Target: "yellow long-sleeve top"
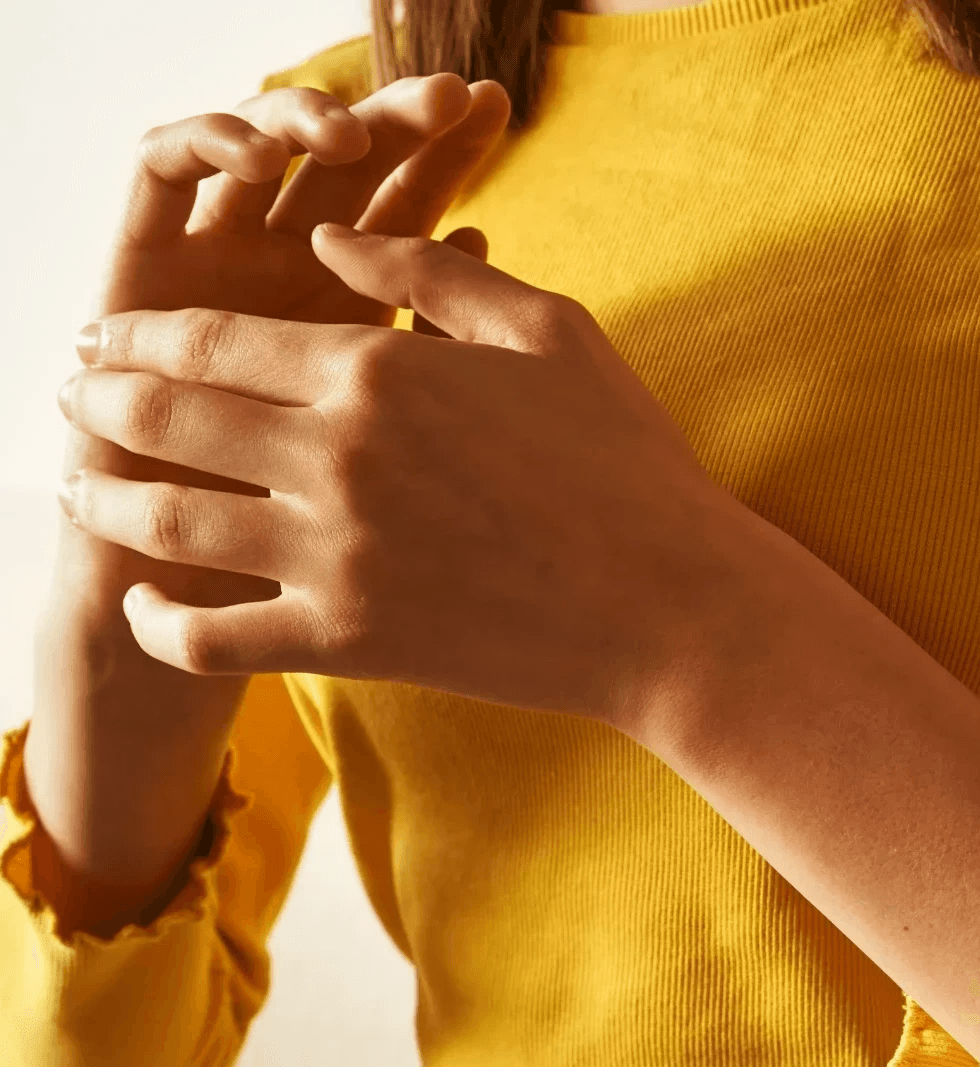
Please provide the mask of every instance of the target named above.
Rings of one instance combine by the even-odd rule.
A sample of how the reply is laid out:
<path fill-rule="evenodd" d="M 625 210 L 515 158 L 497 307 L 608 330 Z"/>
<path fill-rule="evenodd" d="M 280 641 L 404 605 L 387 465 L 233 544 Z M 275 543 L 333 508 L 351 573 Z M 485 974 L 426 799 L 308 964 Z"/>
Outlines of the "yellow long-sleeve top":
<path fill-rule="evenodd" d="M 606 723 L 494 705 L 406 685 L 306 675 L 252 677 L 210 810 L 214 834 L 173 903 L 149 926 L 130 925 L 109 941 L 83 934 L 61 938 L 56 913 L 32 883 L 32 847 L 39 828 L 22 773 L 27 723 L 5 735 L 0 787 L 0 1059 L 4 1067 L 222 1067 L 232 1063 L 270 988 L 268 936 L 289 892 L 313 816 L 335 782 L 364 888 L 395 947 L 417 968 L 417 1040 L 425 1067 L 620 1067 L 739 1064 L 852 1067 L 978 1063 L 653 753 Z M 491 265 L 586 305 L 627 363 L 679 422 L 712 478 L 824 560 L 975 693 L 980 679 L 978 224 L 980 82 L 927 55 L 923 25 L 896 0 L 713 0 L 697 7 L 611 16 L 558 12 L 538 121 L 503 136 L 489 163 L 463 190 L 432 236 L 473 224 L 488 234 Z M 261 87 L 314 86 L 353 104 L 376 88 L 367 36 L 333 46 Z M 328 918 L 309 938 L 331 944 Z M 400 311 L 396 327 L 411 329 L 411 311 Z"/>

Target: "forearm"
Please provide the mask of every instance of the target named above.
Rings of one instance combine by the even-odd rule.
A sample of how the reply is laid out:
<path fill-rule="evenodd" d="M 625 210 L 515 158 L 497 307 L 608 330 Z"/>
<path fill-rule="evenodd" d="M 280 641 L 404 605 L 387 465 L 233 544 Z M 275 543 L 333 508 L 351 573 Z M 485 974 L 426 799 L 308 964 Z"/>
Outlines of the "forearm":
<path fill-rule="evenodd" d="M 974 1056 L 980 1055 L 977 1004 L 970 982 L 980 963 L 980 700 L 884 615 L 800 545 L 774 542 L 752 579 L 753 592 L 730 623 L 728 646 L 702 660 L 702 674 L 689 677 L 692 726 L 683 743 L 665 752 L 667 761 L 754 849 Z M 656 723 L 633 735 L 657 751 Z"/>
<path fill-rule="evenodd" d="M 232 719 L 220 730 L 194 707 L 180 706 L 179 687 L 173 684 L 174 669 L 144 655 L 127 629 L 114 628 L 109 640 L 107 626 L 86 625 L 76 612 L 66 611 L 60 623 L 54 617 L 39 629 L 35 647 L 35 700 L 24 756 L 27 786 L 45 833 L 38 835 L 36 880 L 70 928 L 111 936 L 128 922 L 140 922 L 145 910 L 180 882 L 199 843 L 228 742 Z M 223 678 L 225 700 L 235 701 L 247 678 Z"/>

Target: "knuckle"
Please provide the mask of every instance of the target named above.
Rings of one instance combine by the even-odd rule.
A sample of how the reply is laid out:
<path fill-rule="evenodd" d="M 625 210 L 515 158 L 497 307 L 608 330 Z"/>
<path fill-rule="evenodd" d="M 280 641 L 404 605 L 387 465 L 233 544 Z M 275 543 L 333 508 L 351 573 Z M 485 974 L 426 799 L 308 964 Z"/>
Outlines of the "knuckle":
<path fill-rule="evenodd" d="M 155 486 L 148 496 L 144 520 L 144 529 L 147 540 L 154 553 L 170 561 L 179 561 L 187 555 L 190 545 L 190 532 L 193 528 L 189 514 L 189 503 L 184 487 L 168 484 Z"/>
<path fill-rule="evenodd" d="M 434 251 L 438 251 L 440 244 L 424 237 L 418 236 L 412 236 L 404 241 L 403 247 L 407 256 L 414 258 L 418 256 L 424 256 L 431 255 Z"/>
<path fill-rule="evenodd" d="M 529 302 L 529 313 L 534 320 L 543 324 L 552 325 L 564 320 L 574 313 L 574 309 L 577 305 L 575 301 L 563 294 L 548 292 L 540 292 L 533 295 Z"/>
<path fill-rule="evenodd" d="M 205 382 L 212 375 L 221 347 L 232 343 L 231 335 L 234 327 L 234 316 L 228 312 L 196 308 L 184 311 L 178 334 L 177 350 L 174 355 L 176 376 L 181 380 L 195 382 Z"/>
<path fill-rule="evenodd" d="M 135 366 L 137 361 L 134 356 L 138 316 L 123 315 L 111 317 L 102 321 L 102 337 L 106 352 L 115 366 Z"/>
<path fill-rule="evenodd" d="M 140 448 L 157 449 L 166 441 L 173 421 L 173 390 L 168 380 L 146 373 L 133 373 L 133 386 L 127 399 L 123 419 L 124 431 L 128 439 Z"/>
<path fill-rule="evenodd" d="M 526 327 L 531 335 L 543 343 L 563 340 L 566 332 L 571 325 L 580 330 L 585 309 L 579 302 L 563 294 L 542 291 L 532 295 L 524 307 L 523 315 Z"/>
<path fill-rule="evenodd" d="M 336 106 L 346 109 L 345 105 L 335 96 L 312 87 L 285 87 L 279 91 L 290 104 L 294 107 L 318 113 L 327 107 Z"/>
<path fill-rule="evenodd" d="M 352 409 L 362 413 L 361 409 L 370 404 L 379 397 L 383 387 L 383 374 L 388 354 L 388 340 L 378 335 L 371 335 L 359 345 L 355 355 L 347 363 L 347 394 L 345 398 Z"/>
<path fill-rule="evenodd" d="M 360 419 L 345 398 L 344 410 L 326 412 L 311 408 L 310 419 L 317 422 L 309 438 L 314 443 L 309 452 L 312 462 L 309 469 L 316 472 L 319 488 L 324 493 L 332 494 L 352 476 L 352 469 L 363 436 Z"/>
<path fill-rule="evenodd" d="M 574 316 L 581 316 L 586 310 L 582 304 L 565 294 L 559 293 L 547 294 L 553 298 L 549 302 L 553 307 L 553 312 L 565 317 Z"/>
<path fill-rule="evenodd" d="M 159 125 L 151 128 L 144 133 L 137 147 L 136 157 L 138 162 L 148 169 L 155 170 L 157 161 L 168 157 L 173 151 L 174 142 L 185 143 L 192 129 L 199 127 L 217 129 L 223 117 L 220 113 L 208 113 Z"/>
<path fill-rule="evenodd" d="M 172 128 L 180 127 L 182 133 L 186 135 L 192 130 L 199 128 L 218 133 L 226 130 L 235 123 L 235 117 L 226 112 L 218 111 L 199 114 L 172 124 Z"/>
<path fill-rule="evenodd" d="M 165 127 L 161 126 L 155 126 L 145 132 L 138 143 L 135 155 L 138 163 L 144 162 L 153 155 L 157 147 L 161 135 Z"/>
<path fill-rule="evenodd" d="M 132 169 L 134 173 L 134 180 L 139 181 L 145 172 L 156 172 L 157 164 L 160 154 L 162 127 L 154 127 L 143 135 L 138 144 L 132 160 Z"/>
<path fill-rule="evenodd" d="M 197 675 L 207 675 L 213 673 L 216 665 L 210 650 L 211 644 L 211 628 L 205 616 L 196 612 L 183 613 L 174 635 L 175 651 L 180 661 L 185 664 L 188 672 Z"/>

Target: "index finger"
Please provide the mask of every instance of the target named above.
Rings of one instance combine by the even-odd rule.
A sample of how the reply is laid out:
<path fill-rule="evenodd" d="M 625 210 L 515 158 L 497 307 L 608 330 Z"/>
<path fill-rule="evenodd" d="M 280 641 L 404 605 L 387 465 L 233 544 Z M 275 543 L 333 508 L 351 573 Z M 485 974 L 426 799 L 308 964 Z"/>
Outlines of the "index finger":
<path fill-rule="evenodd" d="M 461 122 L 471 109 L 472 97 L 466 81 L 449 71 L 425 77 L 406 77 L 390 84 L 348 108 L 368 129 L 372 148 L 361 158 L 350 163 L 324 167 L 310 154 L 281 192 L 266 219 L 267 229 L 296 235 L 308 242 L 316 225 L 329 220 L 352 226 L 360 219 L 380 186 L 396 168 L 434 138 Z"/>

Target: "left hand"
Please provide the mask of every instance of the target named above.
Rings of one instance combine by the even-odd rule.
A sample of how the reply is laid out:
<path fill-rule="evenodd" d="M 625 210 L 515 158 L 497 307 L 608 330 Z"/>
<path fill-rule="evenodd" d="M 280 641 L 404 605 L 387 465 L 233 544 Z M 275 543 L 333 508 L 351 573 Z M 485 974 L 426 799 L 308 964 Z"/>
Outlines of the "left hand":
<path fill-rule="evenodd" d="M 127 312 L 103 317 L 101 368 L 78 372 L 69 418 L 83 430 L 139 453 L 270 489 L 271 497 L 254 497 L 85 472 L 77 487 L 76 511 L 82 529 L 155 558 L 265 577 L 282 583 L 278 599 L 209 609 L 178 604 L 145 582 L 127 613 L 136 641 L 150 656 L 195 675 L 303 673 L 403 682 L 515 707 L 578 714 L 617 723 L 636 712 L 654 672 L 671 672 L 696 655 L 723 578 L 739 566 L 717 528 L 739 503 L 707 475 L 677 423 L 617 353 L 583 304 L 534 287 L 442 242 L 364 233 L 343 226 L 344 237 L 314 230 L 313 247 L 319 259 L 357 293 L 422 315 L 436 328 L 418 333 L 375 326 L 293 322 L 203 309 Z"/>

